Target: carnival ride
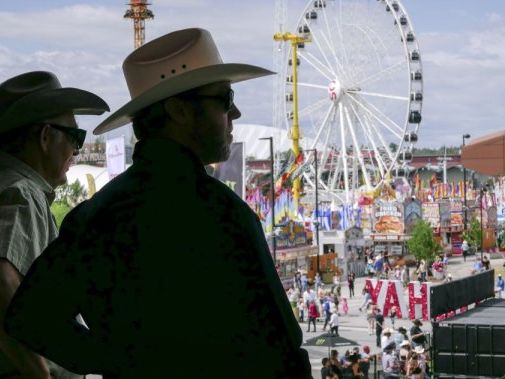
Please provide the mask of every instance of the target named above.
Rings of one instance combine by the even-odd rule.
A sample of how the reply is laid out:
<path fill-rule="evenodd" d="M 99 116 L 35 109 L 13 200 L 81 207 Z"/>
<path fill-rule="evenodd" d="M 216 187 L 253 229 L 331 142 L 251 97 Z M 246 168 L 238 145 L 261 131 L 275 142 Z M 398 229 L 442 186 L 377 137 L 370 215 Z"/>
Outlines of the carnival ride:
<path fill-rule="evenodd" d="M 276 23 L 281 29 L 274 38 L 279 42 L 275 51 L 279 74 L 274 103 L 274 123 L 284 126 L 293 142 L 293 150 L 297 156 L 299 150 L 311 150 L 318 146 L 319 173 L 316 179 L 313 167 L 303 173 L 306 194 L 313 191 L 317 181 L 320 193 L 338 204 L 350 205 L 356 202 L 360 193 L 367 193 L 372 196 L 388 178 L 404 175 L 412 158 L 412 150 L 417 138 L 421 117 L 423 97 L 423 75 L 420 51 L 412 23 L 403 4 L 398 0 L 311 0 L 305 5 L 296 25 L 296 34 L 283 31 L 286 13 L 279 4 L 286 4 L 286 0 L 279 0 L 276 9 Z M 311 145 L 305 146 L 303 136 L 311 137 Z M 294 196 L 298 190 L 295 185 Z"/>

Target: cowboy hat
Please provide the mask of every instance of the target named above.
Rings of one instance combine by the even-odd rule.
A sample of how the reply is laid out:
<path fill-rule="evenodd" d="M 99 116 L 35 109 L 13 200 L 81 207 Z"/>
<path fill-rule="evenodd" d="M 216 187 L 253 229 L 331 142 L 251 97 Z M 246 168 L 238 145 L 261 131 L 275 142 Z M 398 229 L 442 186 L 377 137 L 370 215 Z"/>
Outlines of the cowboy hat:
<path fill-rule="evenodd" d="M 129 123 L 137 112 L 159 101 L 201 86 L 222 81 L 227 81 L 234 83 L 273 74 L 271 71 L 255 66 L 243 64 L 223 63 L 218 50 L 210 34 L 206 29 L 192 28 L 172 32 L 147 43 L 130 54 L 123 63 L 123 71 L 132 99 L 120 108 L 95 128 L 93 134 L 101 134 Z"/>
<path fill-rule="evenodd" d="M 0 134 L 25 126 L 39 122 L 45 122 L 56 119 L 61 120 L 67 120 L 66 125 L 60 126 L 77 127 L 73 114 L 84 115 L 99 115 L 110 109 L 104 100 L 90 92 L 75 88 L 62 88 L 60 82 L 54 74 L 46 71 L 33 71 L 13 77 L 0 84 Z M 71 117 L 57 118 L 64 114 L 72 115 Z"/>
<path fill-rule="evenodd" d="M 390 328 L 385 328 L 382 333 L 383 334 L 392 334 L 392 329 Z"/>
<path fill-rule="evenodd" d="M 408 340 L 407 340 L 405 340 L 400 343 L 400 347 L 406 346 L 411 344 L 410 343 Z"/>
<path fill-rule="evenodd" d="M 411 322 L 416 325 L 421 326 L 423 325 L 421 321 L 419 319 L 415 319 Z"/>
<path fill-rule="evenodd" d="M 418 346 L 415 347 L 414 350 L 417 354 L 421 354 L 426 350 L 423 347 L 418 345 Z"/>

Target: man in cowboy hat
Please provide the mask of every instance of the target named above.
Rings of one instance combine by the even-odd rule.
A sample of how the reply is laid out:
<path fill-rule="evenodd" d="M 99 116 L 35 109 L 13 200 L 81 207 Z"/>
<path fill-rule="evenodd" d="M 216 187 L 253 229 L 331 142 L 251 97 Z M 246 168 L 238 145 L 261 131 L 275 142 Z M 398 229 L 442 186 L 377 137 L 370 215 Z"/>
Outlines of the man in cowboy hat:
<path fill-rule="evenodd" d="M 426 341 L 426 337 L 425 334 L 420 327 L 424 324 L 418 319 L 416 319 L 412 321 L 413 325 L 410 330 L 411 339 L 413 347 L 420 346 L 422 347 Z"/>
<path fill-rule="evenodd" d="M 241 116 L 233 98 L 232 83 L 272 74 L 268 70 L 244 64 L 224 64 L 209 32 L 201 29 L 187 29 L 170 33 L 140 47 L 126 58 L 123 68 L 132 99 L 98 126 L 94 133 L 100 134 L 131 122 L 137 139 L 132 166 L 99 191 L 94 197 L 73 210 L 65 219 L 58 238 L 44 253 L 33 267 L 12 303 L 8 325 L 28 345 L 43 351 L 55 361 L 80 373 L 103 373 L 105 378 L 158 378 L 187 376 L 188 368 L 194 367 L 194 356 L 186 353 L 197 344 L 210 347 L 197 363 L 209 375 L 224 378 L 274 378 L 310 378 L 310 364 L 306 351 L 301 349 L 302 336 L 276 271 L 259 220 L 250 208 L 225 185 L 206 174 L 204 165 L 228 159 L 232 139 L 232 121 Z M 206 313 L 206 330 L 184 326 L 202 324 L 201 312 L 187 313 L 193 301 L 190 297 L 171 302 L 173 283 L 188 283 L 190 291 L 198 292 L 201 282 L 210 282 L 219 297 L 200 297 L 199 308 L 227 311 Z M 40 297 L 49 291 L 64 301 L 46 303 L 44 312 L 33 313 L 40 305 Z M 89 330 L 72 323 L 76 313 L 82 313 Z M 36 328 L 34 319 L 43 319 L 44 329 Z M 166 354 L 167 344 L 175 346 L 170 354 Z M 175 214 L 178 222 L 169 222 Z"/>
<path fill-rule="evenodd" d="M 66 182 L 66 174 L 73 156 L 77 154 L 87 132 L 78 128 L 73 114 L 100 114 L 109 109 L 107 104 L 99 97 L 89 92 L 73 88 L 62 88 L 54 73 L 38 71 L 21 74 L 0 84 L 0 294 L 0 320 L 3 320 L 9 302 L 34 260 L 57 235 L 57 228 L 49 208 L 54 198 L 54 188 Z M 0 325 L 0 377 L 45 378 L 69 378 L 73 375 L 31 351 L 5 334 L 2 321 Z M 48 293 L 43 296 L 47 298 L 52 296 Z"/>

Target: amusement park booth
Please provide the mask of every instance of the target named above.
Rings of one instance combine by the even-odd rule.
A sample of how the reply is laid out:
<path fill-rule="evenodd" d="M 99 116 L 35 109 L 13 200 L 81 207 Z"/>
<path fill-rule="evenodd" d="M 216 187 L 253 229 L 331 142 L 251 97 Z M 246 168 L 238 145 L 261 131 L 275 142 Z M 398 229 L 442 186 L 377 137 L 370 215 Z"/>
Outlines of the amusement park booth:
<path fill-rule="evenodd" d="M 308 237 L 303 223 L 299 223 L 291 220 L 286 224 L 279 228 L 275 238 L 276 248 L 277 267 L 281 281 L 285 284 L 292 280 L 297 270 L 306 271 L 309 278 L 315 277 L 315 270 L 312 274 L 312 265 L 311 257 L 317 257 L 318 250 L 318 246 L 312 246 L 311 242 Z"/>

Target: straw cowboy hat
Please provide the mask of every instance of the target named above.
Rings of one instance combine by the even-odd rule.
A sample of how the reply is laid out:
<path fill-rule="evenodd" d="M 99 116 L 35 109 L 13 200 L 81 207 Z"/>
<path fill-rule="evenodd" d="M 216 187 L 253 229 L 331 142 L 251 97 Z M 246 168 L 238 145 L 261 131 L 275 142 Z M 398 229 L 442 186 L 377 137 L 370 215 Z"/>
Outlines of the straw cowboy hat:
<path fill-rule="evenodd" d="M 98 115 L 110 110 L 106 102 L 96 95 L 90 92 L 75 88 L 63 88 L 56 76 L 52 73 L 44 71 L 35 71 L 22 74 L 12 78 L 0 84 L 0 134 L 25 126 L 39 122 L 46 122 L 56 119 L 61 126 L 78 127 L 72 115 Z M 70 117 L 59 117 L 64 114 L 70 114 Z"/>
<path fill-rule="evenodd" d="M 392 329 L 390 328 L 385 328 L 382 333 L 383 334 L 392 334 Z"/>
<path fill-rule="evenodd" d="M 243 64 L 230 63 L 224 64 L 210 33 L 205 29 L 193 28 L 173 32 L 149 42 L 136 50 L 127 57 L 123 64 L 123 71 L 131 96 L 131 100 L 107 118 L 94 130 L 94 134 L 101 134 L 129 123 L 137 112 L 161 100 L 204 85 L 222 81 L 227 81 L 234 83 L 273 74 L 271 71 L 255 66 Z"/>
<path fill-rule="evenodd" d="M 424 353 L 425 349 L 421 346 L 416 346 L 414 349 L 414 351 L 418 354 L 420 354 Z"/>

